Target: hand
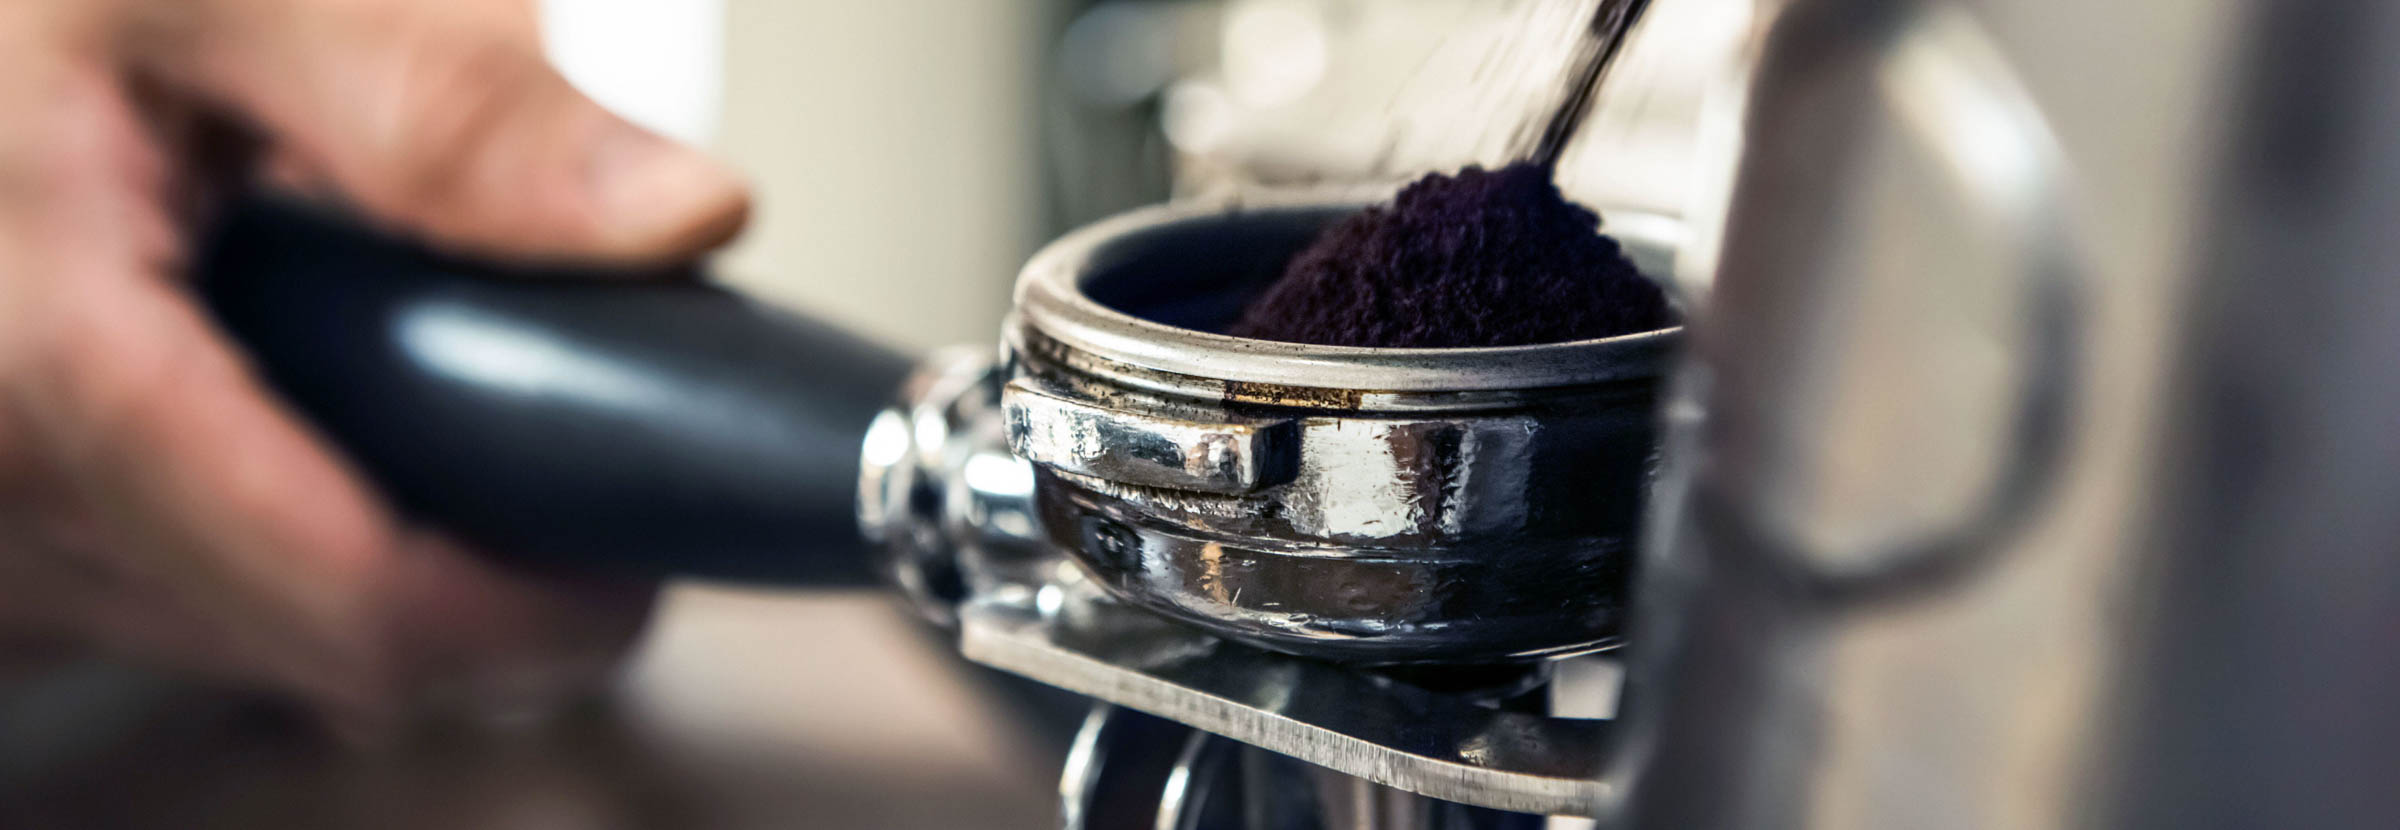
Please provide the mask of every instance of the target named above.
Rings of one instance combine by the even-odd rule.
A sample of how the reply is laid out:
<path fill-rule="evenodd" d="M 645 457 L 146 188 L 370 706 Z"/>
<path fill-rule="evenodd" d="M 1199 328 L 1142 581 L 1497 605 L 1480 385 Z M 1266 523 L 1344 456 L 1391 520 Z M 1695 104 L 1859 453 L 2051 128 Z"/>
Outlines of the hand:
<path fill-rule="evenodd" d="M 522 4 L 484 0 L 12 0 L 0 6 L 0 640 L 89 644 L 300 696 L 352 726 L 376 723 L 441 690 L 495 692 L 589 671 L 636 630 L 649 592 L 563 586 L 500 570 L 397 518 L 336 454 L 269 394 L 178 283 L 192 228 L 225 169 L 257 169 L 281 183 L 337 196 L 390 228 L 484 255 L 629 264 L 688 256 L 729 239 L 740 227 L 748 199 L 737 179 L 699 154 L 616 119 L 574 91 L 542 61 L 532 12 Z"/>

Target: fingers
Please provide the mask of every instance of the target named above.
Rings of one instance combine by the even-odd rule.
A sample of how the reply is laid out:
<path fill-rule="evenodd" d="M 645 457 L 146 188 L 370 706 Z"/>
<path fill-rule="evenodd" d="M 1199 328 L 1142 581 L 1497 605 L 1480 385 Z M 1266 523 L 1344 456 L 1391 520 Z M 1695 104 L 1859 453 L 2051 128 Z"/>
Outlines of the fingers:
<path fill-rule="evenodd" d="M 0 510 L 0 602 L 37 620 L 4 619 L 0 624 L 36 624 L 108 646 L 299 694 L 354 722 L 397 710 L 432 680 L 498 673 L 514 665 L 586 665 L 639 624 L 639 597 L 591 597 L 507 573 L 406 531 L 319 439 L 277 405 L 174 281 L 159 278 L 174 236 L 156 192 L 168 178 L 136 118 L 95 69 L 15 61 L 0 82 L 0 104 L 22 102 L 23 125 L 0 131 L 0 496 L 12 510 Z"/>
<path fill-rule="evenodd" d="M 151 27 L 142 51 L 161 76 L 231 105 L 273 137 L 277 151 L 326 176 L 351 200 L 377 218 L 450 245 L 500 255 L 632 264 L 685 257 L 722 243 L 738 231 L 747 213 L 747 193 L 732 173 L 700 153 L 627 123 L 580 94 L 546 64 L 523 4 L 490 2 L 209 0 L 171 6 L 178 12 Z"/>
<path fill-rule="evenodd" d="M 154 279 L 91 274 L 53 310 L 55 343 L 5 390 L 81 505 L 107 530 L 100 544 L 83 546 L 115 584 L 76 606 L 75 627 L 117 648 L 217 666 L 301 694 L 351 722 L 371 722 L 407 707 L 428 691 L 472 701 L 553 694 L 596 673 L 639 625 L 642 592 L 570 591 L 513 574 L 402 529 L 318 441 L 277 407 L 169 284 Z"/>
<path fill-rule="evenodd" d="M 195 617 L 223 634 L 222 658 L 248 661 L 269 681 L 348 708 L 383 704 L 361 697 L 384 685 L 362 595 L 365 582 L 394 543 L 396 530 L 352 479 L 266 402 L 238 365 L 161 281 L 94 270 L 56 275 L 61 285 L 42 307 L 48 318 L 5 390 L 77 502 L 90 508 L 122 559 L 108 563 L 121 579 L 162 596 L 150 610 L 96 607 L 87 627 L 120 632 L 148 619 Z"/>

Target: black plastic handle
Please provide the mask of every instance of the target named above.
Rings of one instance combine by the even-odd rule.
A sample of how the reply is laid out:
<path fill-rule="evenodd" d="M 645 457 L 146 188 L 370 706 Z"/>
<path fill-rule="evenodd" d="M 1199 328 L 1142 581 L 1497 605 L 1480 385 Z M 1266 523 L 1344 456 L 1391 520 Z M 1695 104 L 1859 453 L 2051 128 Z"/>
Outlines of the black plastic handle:
<path fill-rule="evenodd" d="M 464 262 L 384 237 L 318 208 L 255 199 L 236 206 L 203 249 L 197 284 L 219 320 L 283 394 L 343 447 L 403 509 L 503 557 L 545 567 L 813 584 L 864 584 L 873 572 L 854 520 L 860 439 L 910 368 L 905 357 L 828 326 L 772 309 L 693 279 L 659 281 L 626 274 L 544 273 Z"/>

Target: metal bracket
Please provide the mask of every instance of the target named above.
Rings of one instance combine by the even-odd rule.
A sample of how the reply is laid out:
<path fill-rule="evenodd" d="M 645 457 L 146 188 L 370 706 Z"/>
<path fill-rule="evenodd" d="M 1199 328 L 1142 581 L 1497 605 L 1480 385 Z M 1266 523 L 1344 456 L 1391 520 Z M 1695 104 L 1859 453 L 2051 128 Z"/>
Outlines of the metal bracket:
<path fill-rule="evenodd" d="M 1093 595 L 1054 585 L 1043 589 L 1042 609 L 984 599 L 961 607 L 962 651 L 970 660 L 1409 792 L 1489 808 L 1541 814 L 1587 816 L 1610 815 L 1623 794 L 1601 774 L 1613 747 L 1611 722 L 1539 716 L 1490 708 L 1352 670 L 1231 643 Z"/>
<path fill-rule="evenodd" d="M 1280 420 L 1251 423 L 1184 423 L 1150 414 L 1120 410 L 1045 392 L 1022 380 L 1010 382 L 1002 395 L 1009 446 L 1020 458 L 1066 471 L 1130 484 L 1234 495 L 1252 492 L 1290 478 L 1293 424 Z"/>

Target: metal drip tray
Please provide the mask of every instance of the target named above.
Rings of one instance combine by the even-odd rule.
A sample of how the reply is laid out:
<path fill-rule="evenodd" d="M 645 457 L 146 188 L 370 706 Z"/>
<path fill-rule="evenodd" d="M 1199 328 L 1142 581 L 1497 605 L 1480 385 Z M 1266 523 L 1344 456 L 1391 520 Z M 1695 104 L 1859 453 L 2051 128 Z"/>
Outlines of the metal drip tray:
<path fill-rule="evenodd" d="M 976 662 L 1399 789 L 1471 805 L 1526 813 L 1589 816 L 1607 814 L 1622 794 L 1600 775 L 1611 754 L 1612 722 L 1543 716 L 1478 704 L 1471 696 L 1432 692 L 1368 672 L 1247 647 L 1123 606 L 1072 583 L 1045 587 L 1031 604 L 982 600 L 961 608 L 962 652 Z"/>

